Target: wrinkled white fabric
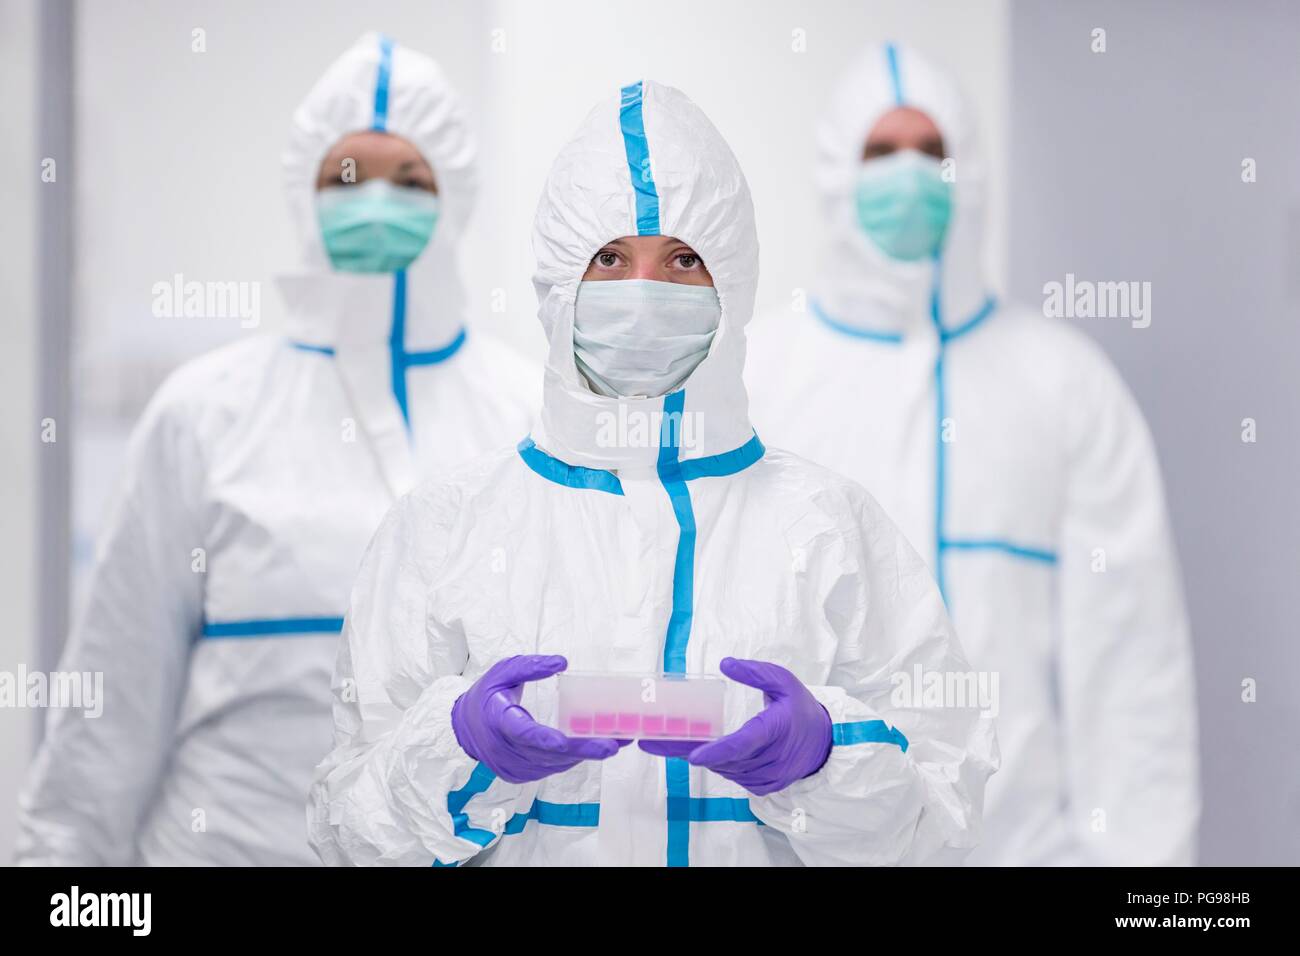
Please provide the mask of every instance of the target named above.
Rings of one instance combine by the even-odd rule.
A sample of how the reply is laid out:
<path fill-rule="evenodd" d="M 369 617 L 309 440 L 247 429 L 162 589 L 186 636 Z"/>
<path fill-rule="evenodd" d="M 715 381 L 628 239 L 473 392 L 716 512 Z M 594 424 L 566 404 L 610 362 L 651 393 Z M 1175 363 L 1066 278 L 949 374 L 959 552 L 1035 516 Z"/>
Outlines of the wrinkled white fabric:
<path fill-rule="evenodd" d="M 924 565 L 862 487 L 792 455 L 762 448 L 749 424 L 741 372 L 757 274 L 757 243 L 749 192 L 734 156 L 705 115 L 678 90 L 644 80 L 595 108 L 554 163 L 539 206 L 534 233 L 541 318 L 551 341 L 541 425 L 516 453 L 491 456 L 414 490 L 389 513 L 368 550 L 353 594 L 335 681 L 336 748 L 319 768 L 309 813 L 313 844 L 326 862 L 342 864 L 508 864 L 761 865 L 908 863 L 958 859 L 978 841 L 984 781 L 997 763 L 993 723 L 973 709 L 931 708 L 892 700 L 892 675 L 916 666 L 948 672 L 967 668 Z M 628 747 L 605 762 L 589 762 L 527 786 L 506 783 L 461 750 L 449 722 L 452 703 L 496 660 L 519 653 L 564 654 L 574 670 L 716 673 L 724 655 L 770 660 L 790 668 L 828 709 L 837 731 L 830 759 L 819 771 L 780 792 L 758 798 L 714 773 Z M 593 394 L 580 380 L 572 349 L 575 294 L 587 263 L 603 244 L 625 235 L 674 235 L 699 252 L 714 278 L 723 311 L 710 353 L 678 391 L 657 399 L 619 399 Z M 731 683 L 725 703 L 728 729 L 735 729 L 762 706 L 762 693 Z M 541 722 L 556 722 L 554 680 L 527 684 L 522 702 Z M 684 412 L 678 441 L 661 422 Z"/>
<path fill-rule="evenodd" d="M 910 49 L 895 48 L 903 101 L 933 118 L 956 165 L 953 223 L 938 265 L 887 263 L 853 223 L 852 181 L 867 134 L 881 115 L 898 104 L 886 48 L 873 48 L 848 71 L 819 130 L 819 180 L 824 190 L 831 254 L 802 311 L 778 307 L 754 324 L 747 373 L 759 432 L 863 483 L 881 502 L 937 576 L 973 668 L 996 679 L 1002 769 L 988 786 L 985 841 L 969 862 L 992 864 L 1174 864 L 1191 862 L 1199 813 L 1194 683 L 1187 621 L 1153 442 L 1133 397 L 1098 347 L 1075 329 L 1022 309 L 990 305 L 980 266 L 984 168 L 975 145 L 971 118 L 952 83 Z"/>
<path fill-rule="evenodd" d="M 286 161 L 291 206 L 304 243 L 303 266 L 281 286 L 290 311 L 289 338 L 259 336 L 204 355 L 177 370 L 157 392 L 132 437 L 129 463 L 102 539 L 87 604 L 59 667 L 104 673 L 105 704 L 98 720 L 54 710 L 24 798 L 17 860 L 27 864 L 317 864 L 307 844 L 303 812 L 313 767 L 330 747 L 329 683 L 348 594 L 360 555 L 386 510 L 423 475 L 434 474 L 526 433 L 541 372 L 472 331 L 462 348 L 450 350 L 466 317 L 453 246 L 472 194 L 472 145 L 452 93 L 431 60 L 397 45 L 391 55 L 385 126 L 417 144 L 435 169 L 445 214 L 432 241 L 405 278 L 331 274 L 316 229 L 311 192 L 324 153 L 345 133 L 371 128 L 382 41 L 369 33 L 332 65 L 295 114 Z"/>

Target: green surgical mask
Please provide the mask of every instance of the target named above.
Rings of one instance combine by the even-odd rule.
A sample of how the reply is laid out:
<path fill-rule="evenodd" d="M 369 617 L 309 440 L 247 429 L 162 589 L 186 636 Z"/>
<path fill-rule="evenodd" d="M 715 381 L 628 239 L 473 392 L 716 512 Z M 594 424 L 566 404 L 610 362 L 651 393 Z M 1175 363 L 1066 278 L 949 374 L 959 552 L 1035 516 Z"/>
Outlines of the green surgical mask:
<path fill-rule="evenodd" d="M 407 268 L 426 246 L 433 232 L 439 213 L 438 197 L 424 189 L 400 186 L 383 179 L 372 179 L 356 185 L 331 186 L 319 190 L 316 195 L 316 208 L 323 241 L 333 267 L 337 271 L 361 273 L 389 273 Z"/>
<path fill-rule="evenodd" d="M 897 260 L 913 261 L 932 256 L 941 248 L 951 215 L 951 184 L 943 179 L 941 161 L 914 150 L 903 150 L 885 156 L 868 160 L 862 164 L 857 187 L 856 201 L 859 223 L 870 238 L 887 255 Z"/>

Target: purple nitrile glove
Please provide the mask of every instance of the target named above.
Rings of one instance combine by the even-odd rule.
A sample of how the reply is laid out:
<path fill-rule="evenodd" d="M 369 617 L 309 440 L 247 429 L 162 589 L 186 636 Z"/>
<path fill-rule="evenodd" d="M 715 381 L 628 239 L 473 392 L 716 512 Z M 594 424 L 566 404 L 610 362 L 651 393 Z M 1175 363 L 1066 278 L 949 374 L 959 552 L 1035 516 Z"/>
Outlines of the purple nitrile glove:
<path fill-rule="evenodd" d="M 691 765 L 705 767 L 759 796 L 776 792 L 819 770 L 829 757 L 833 742 L 832 722 L 828 712 L 797 677 L 787 669 L 773 663 L 727 657 L 719 665 L 724 676 L 764 691 L 766 708 L 735 732 L 707 743 L 641 740 L 638 747 L 651 754 L 667 757 L 686 757 Z"/>
<path fill-rule="evenodd" d="M 498 661 L 454 702 L 451 717 L 452 727 L 460 747 L 471 757 L 483 763 L 502 779 L 511 783 L 526 783 L 568 770 L 583 760 L 601 760 L 613 755 L 629 742 L 603 738 L 570 738 L 553 728 L 537 723 L 520 704 L 523 683 L 541 680 L 567 668 L 567 661 L 563 656 L 520 655 Z"/>

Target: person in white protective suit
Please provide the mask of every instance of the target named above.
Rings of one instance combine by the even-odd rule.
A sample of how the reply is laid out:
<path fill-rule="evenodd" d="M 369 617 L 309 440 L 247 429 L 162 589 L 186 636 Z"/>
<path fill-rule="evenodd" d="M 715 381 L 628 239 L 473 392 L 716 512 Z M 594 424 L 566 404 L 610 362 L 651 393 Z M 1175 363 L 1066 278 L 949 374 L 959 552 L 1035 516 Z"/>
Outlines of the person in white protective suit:
<path fill-rule="evenodd" d="M 961 641 L 997 713 L 1003 765 L 988 789 L 985 840 L 967 862 L 990 864 L 1187 864 L 1193 859 L 1199 809 L 1193 667 L 1181 586 L 1152 438 L 1130 392 L 1097 345 L 1068 324 L 997 302 L 988 292 L 981 260 L 986 173 L 969 111 L 954 84 L 913 51 L 892 44 L 869 49 L 843 77 L 818 134 L 818 182 L 824 196 L 828 248 L 821 273 L 810 278 L 806 301 L 767 313 L 753 325 L 748 373 L 755 425 L 767 437 L 859 481 L 877 497 L 936 575 Z"/>
<path fill-rule="evenodd" d="M 55 710 L 23 800 L 18 860 L 34 864 L 319 864 L 307 843 L 303 812 L 313 768 L 331 745 L 330 681 L 348 593 L 366 543 L 393 501 L 426 477 L 503 443 L 510 446 L 531 420 L 542 376 L 511 351 L 465 331 L 467 307 L 457 276 L 456 245 L 474 193 L 474 145 L 458 101 L 437 66 L 423 55 L 369 33 L 328 68 L 295 114 L 285 157 L 288 196 L 304 248 L 304 265 L 279 285 L 289 308 L 287 337 L 258 335 L 181 366 L 160 389 L 133 433 L 128 470 L 102 540 L 87 605 L 65 653 L 62 669 L 104 672 L 104 707 L 98 720 Z"/>
<path fill-rule="evenodd" d="M 486 457 L 443 480 L 425 483 L 395 505 L 372 541 L 353 592 L 335 677 L 336 747 L 318 769 L 308 813 L 312 843 L 330 864 L 485 865 L 565 864 L 704 865 L 892 864 L 960 859 L 978 840 L 983 787 L 997 760 L 993 721 L 974 708 L 933 708 L 891 700 L 891 675 L 918 666 L 945 673 L 968 670 L 930 574 L 872 498 L 860 486 L 790 454 L 763 447 L 750 424 L 741 372 L 759 265 L 754 217 L 747 183 L 727 144 L 698 107 L 679 91 L 647 80 L 631 84 L 593 110 L 553 165 L 539 205 L 534 232 L 540 317 L 550 342 L 540 426 L 511 453 Z M 556 729 L 556 687 L 547 677 L 567 666 L 579 671 L 728 675 L 725 736 L 708 745 L 570 737 Z"/>

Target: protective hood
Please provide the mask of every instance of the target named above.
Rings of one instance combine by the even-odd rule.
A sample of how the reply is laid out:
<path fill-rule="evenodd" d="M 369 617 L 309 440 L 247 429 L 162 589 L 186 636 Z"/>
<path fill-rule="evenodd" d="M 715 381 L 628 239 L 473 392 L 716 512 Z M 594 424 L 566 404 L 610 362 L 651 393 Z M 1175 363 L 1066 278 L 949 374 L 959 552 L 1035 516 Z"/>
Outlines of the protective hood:
<path fill-rule="evenodd" d="M 539 204 L 532 238 L 538 266 L 533 280 L 539 297 L 539 315 L 549 341 L 541 424 L 535 435 L 537 443 L 558 459 L 579 466 L 616 469 L 655 466 L 664 398 L 610 398 L 593 393 L 581 379 L 573 356 L 573 327 L 577 287 L 591 259 L 604 244 L 625 236 L 672 236 L 692 246 L 713 276 L 721 305 L 721 320 L 709 353 L 676 393 L 672 404 L 683 411 L 680 456 L 682 460 L 729 452 L 753 438 L 742 377 L 745 350 L 744 327 L 752 315 L 758 268 L 757 237 L 749 188 L 732 151 L 703 112 L 680 91 L 646 79 L 627 86 L 595 107 L 553 164 Z"/>
<path fill-rule="evenodd" d="M 475 143 L 458 98 L 433 60 L 376 33 L 366 33 L 325 71 L 295 113 L 282 161 L 288 200 L 301 251 L 296 268 L 277 282 L 290 310 L 290 336 L 320 346 L 386 343 L 393 338 L 408 352 L 442 349 L 457 341 L 464 325 L 465 297 L 456 259 L 458 242 L 473 204 Z M 372 276 L 333 272 L 320 235 L 315 208 L 316 183 L 321 163 L 330 149 L 346 134 L 368 130 L 387 131 L 415 144 L 435 173 L 440 203 L 440 217 L 430 242 L 406 271 Z"/>
<path fill-rule="evenodd" d="M 817 178 L 830 231 L 824 269 L 814 288 L 815 307 L 825 321 L 870 334 L 906 334 L 931 327 L 935 321 L 948 333 L 992 309 L 983 268 L 983 236 L 987 170 L 979 149 L 973 116 L 955 83 L 912 50 L 892 43 L 868 48 L 839 81 L 817 133 Z M 955 162 L 952 214 L 938 261 L 903 262 L 889 258 L 867 236 L 856 219 L 855 194 L 866 139 L 881 116 L 902 105 L 922 111 L 934 122 L 942 135 L 948 157 Z"/>

